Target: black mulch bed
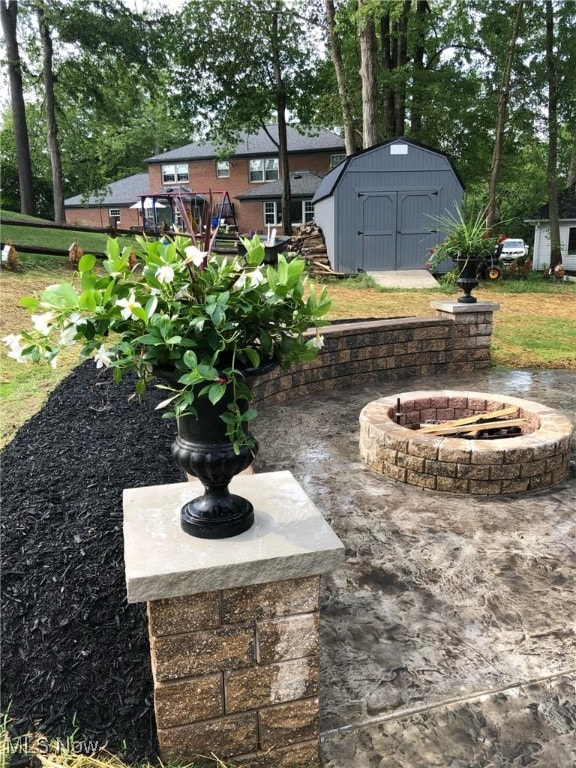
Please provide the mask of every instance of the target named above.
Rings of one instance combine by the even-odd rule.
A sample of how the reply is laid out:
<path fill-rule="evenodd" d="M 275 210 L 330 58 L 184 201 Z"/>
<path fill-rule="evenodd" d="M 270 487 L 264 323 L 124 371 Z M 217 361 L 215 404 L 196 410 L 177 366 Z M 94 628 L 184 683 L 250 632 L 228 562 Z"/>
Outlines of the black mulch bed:
<path fill-rule="evenodd" d="M 56 738 L 70 737 L 75 726 L 77 741 L 94 741 L 130 758 L 155 754 L 153 698 L 145 610 L 143 605 L 127 605 L 125 592 L 122 526 L 122 488 L 184 481 L 182 473 L 171 463 L 170 446 L 175 434 L 175 420 L 162 418 L 153 408 L 166 394 L 152 387 L 140 403 L 132 396 L 134 380 L 129 378 L 115 385 L 108 372 L 98 372 L 92 360 L 78 367 L 52 394 L 44 408 L 24 426 L 2 453 L 2 711 L 9 709 L 17 734 L 35 730 Z"/>

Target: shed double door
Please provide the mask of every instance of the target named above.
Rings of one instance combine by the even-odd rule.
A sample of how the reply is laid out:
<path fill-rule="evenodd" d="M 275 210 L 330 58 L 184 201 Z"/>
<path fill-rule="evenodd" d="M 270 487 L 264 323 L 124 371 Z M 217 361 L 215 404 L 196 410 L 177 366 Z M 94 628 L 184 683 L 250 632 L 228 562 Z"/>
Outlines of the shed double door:
<path fill-rule="evenodd" d="M 357 219 L 361 224 L 358 233 L 361 257 L 361 266 L 364 271 L 379 271 L 423 269 L 428 251 L 434 244 L 433 222 L 429 217 L 439 215 L 439 189 L 420 190 L 370 190 L 357 192 L 359 209 Z"/>

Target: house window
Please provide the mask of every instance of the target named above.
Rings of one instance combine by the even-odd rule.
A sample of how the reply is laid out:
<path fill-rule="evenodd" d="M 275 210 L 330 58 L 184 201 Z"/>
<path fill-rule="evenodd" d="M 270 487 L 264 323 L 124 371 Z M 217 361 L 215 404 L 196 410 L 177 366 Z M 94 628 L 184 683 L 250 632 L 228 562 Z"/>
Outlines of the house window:
<path fill-rule="evenodd" d="M 576 227 L 569 227 L 568 250 L 568 255 L 572 256 L 576 255 Z"/>
<path fill-rule="evenodd" d="M 109 211 L 109 218 L 114 219 L 118 221 L 120 220 L 120 208 L 110 208 Z"/>
<path fill-rule="evenodd" d="M 165 184 L 181 182 L 186 183 L 189 181 L 188 167 L 187 164 L 175 164 L 171 165 L 162 165 L 162 183 Z"/>
<path fill-rule="evenodd" d="M 275 202 L 264 202 L 264 225 L 275 225 L 279 223 L 278 215 L 280 214 L 281 219 L 281 213 L 279 210 L 280 205 Z"/>
<path fill-rule="evenodd" d="M 301 223 L 312 221 L 314 217 L 314 207 L 310 201 L 293 201 L 291 204 L 291 212 L 292 224 L 303 224 Z M 264 202 L 264 225 L 280 225 L 282 222 L 282 211 L 280 202 Z"/>
<path fill-rule="evenodd" d="M 262 158 L 260 159 L 254 159 L 249 161 L 249 180 L 254 183 L 272 181 L 279 179 L 278 158 Z"/>
<path fill-rule="evenodd" d="M 344 154 L 332 154 L 330 157 L 330 167 L 331 169 L 338 165 L 341 162 L 346 159 L 346 155 Z"/>
<path fill-rule="evenodd" d="M 230 165 L 229 161 L 216 161 L 216 176 L 219 178 L 228 178 L 230 175 Z"/>

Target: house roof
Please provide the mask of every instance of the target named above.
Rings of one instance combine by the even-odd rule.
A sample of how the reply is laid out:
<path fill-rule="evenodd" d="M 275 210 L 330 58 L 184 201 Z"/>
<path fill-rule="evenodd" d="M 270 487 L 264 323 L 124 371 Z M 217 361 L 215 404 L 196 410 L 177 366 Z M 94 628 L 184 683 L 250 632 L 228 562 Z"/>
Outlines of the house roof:
<path fill-rule="evenodd" d="M 446 153 L 402 136 L 397 136 L 349 156 L 328 173 L 323 180 L 313 199 L 314 203 L 332 195 L 340 179 L 346 168 L 360 156 L 376 151 L 384 147 L 395 143 L 399 143 L 411 145 L 443 157 L 447 159 L 460 185 L 464 190 L 464 184 L 459 175 L 450 158 Z"/>
<path fill-rule="evenodd" d="M 287 130 L 288 154 L 323 152 L 331 151 L 344 152 L 344 143 L 341 137 L 330 131 L 318 128 L 308 133 L 302 133 L 288 125 Z M 243 157 L 269 155 L 278 155 L 278 146 L 273 142 L 278 140 L 278 125 L 269 125 L 255 133 L 242 132 L 238 141 L 230 156 L 235 157 Z M 189 144 L 167 152 L 148 158 L 145 162 L 152 163 L 158 163 L 206 159 L 214 159 L 221 156 L 223 148 L 207 142 Z"/>
<path fill-rule="evenodd" d="M 290 172 L 291 198 L 312 198 L 319 186 L 322 180 L 322 176 L 310 169 Z M 253 188 L 248 191 L 235 196 L 235 199 L 247 201 L 255 200 L 278 199 L 282 197 L 283 189 L 283 180 L 279 179 L 275 181 L 264 183 Z"/>
<path fill-rule="evenodd" d="M 141 195 L 145 195 L 149 193 L 149 176 L 148 172 L 142 172 L 124 178 L 109 184 L 106 193 L 102 196 L 90 196 L 86 198 L 82 195 L 76 195 L 65 200 L 64 203 L 66 207 L 76 207 L 99 206 L 106 207 L 114 205 L 119 206 L 128 205 L 139 201 Z"/>
<path fill-rule="evenodd" d="M 576 183 L 571 186 L 561 191 L 558 195 L 558 211 L 560 219 L 576 219 Z M 535 220 L 549 220 L 549 205 L 547 202 L 535 215 Z"/>

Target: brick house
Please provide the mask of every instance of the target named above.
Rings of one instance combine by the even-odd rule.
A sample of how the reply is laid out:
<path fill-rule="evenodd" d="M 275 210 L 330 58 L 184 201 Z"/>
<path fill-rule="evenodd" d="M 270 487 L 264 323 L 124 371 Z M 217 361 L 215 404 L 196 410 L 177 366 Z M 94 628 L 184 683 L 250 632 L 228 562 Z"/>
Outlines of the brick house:
<path fill-rule="evenodd" d="M 137 174 L 110 185 L 108 194 L 100 198 L 90 197 L 86 201 L 77 196 L 65 200 L 66 218 L 69 223 L 91 223 L 97 226 L 106 226 L 113 220 L 121 229 L 141 225 L 141 196 L 148 195 L 147 205 L 155 207 L 155 221 L 171 223 L 171 213 L 161 195 L 168 190 L 181 186 L 198 195 L 212 193 L 216 203 L 222 202 L 226 193 L 233 206 L 233 215 L 226 218 L 227 223 L 236 223 L 240 232 L 254 231 L 265 232 L 269 225 L 281 225 L 281 183 L 277 148 L 271 136 L 277 140 L 277 126 L 273 125 L 252 134 L 243 133 L 235 148 L 225 157 L 215 145 L 207 143 L 193 143 L 146 159 L 148 173 Z M 309 204 L 322 177 L 346 156 L 342 139 L 335 133 L 319 129 L 308 136 L 288 127 L 288 153 L 293 191 L 293 221 L 296 225 L 312 218 L 314 209 Z"/>
<path fill-rule="evenodd" d="M 80 195 L 74 196 L 65 200 L 66 223 L 82 225 L 92 225 L 96 227 L 105 227 L 112 224 L 124 229 L 140 225 L 141 220 L 138 208 L 139 195 L 144 194 L 149 190 L 149 176 L 147 172 L 142 172 L 122 179 L 110 184 L 106 192 L 100 196 L 90 196 L 86 198 Z"/>

